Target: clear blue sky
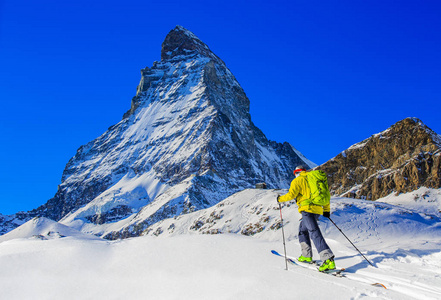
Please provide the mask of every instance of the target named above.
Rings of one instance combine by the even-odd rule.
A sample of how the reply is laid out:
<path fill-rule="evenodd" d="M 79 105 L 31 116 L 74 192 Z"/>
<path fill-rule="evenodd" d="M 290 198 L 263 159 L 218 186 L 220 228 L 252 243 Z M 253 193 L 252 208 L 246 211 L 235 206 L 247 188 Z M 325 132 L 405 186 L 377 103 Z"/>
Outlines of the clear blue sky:
<path fill-rule="evenodd" d="M 436 132 L 441 133 L 440 109 L 441 89 L 441 1 L 356 1 L 352 0 L 336 1 L 278 1 L 139 1 L 86 0 L 66 1 L 54 0 L 46 1 L 0 0 L 0 213 L 6 214 L 33 209 L 54 196 L 66 164 L 80 146 L 103 134 L 107 128 L 121 120 L 123 113 L 127 111 L 140 79 L 140 70 L 160 59 L 161 44 L 168 32 L 179 24 L 192 31 L 224 60 L 250 98 L 252 120 L 272 140 L 290 142 L 307 157 L 318 164 L 325 162 L 353 144 L 387 128 L 405 117 L 418 117 Z"/>

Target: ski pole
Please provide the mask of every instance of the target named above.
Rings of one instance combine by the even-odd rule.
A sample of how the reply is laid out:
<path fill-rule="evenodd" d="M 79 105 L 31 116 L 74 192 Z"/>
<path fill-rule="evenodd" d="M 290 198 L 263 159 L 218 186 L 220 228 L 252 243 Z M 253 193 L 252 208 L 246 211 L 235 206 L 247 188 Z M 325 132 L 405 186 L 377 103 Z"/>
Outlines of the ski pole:
<path fill-rule="evenodd" d="M 284 231 L 283 221 L 282 214 L 282 210 L 280 202 L 279 203 L 279 208 L 281 220 L 282 228 L 283 244 L 284 248 L 285 262 L 286 266 L 286 270 L 288 270 L 288 264 L 286 250 L 285 238 Z"/>
<path fill-rule="evenodd" d="M 360 251 L 349 239 L 343 232 L 335 223 L 331 218 L 328 218 L 334 225 L 345 237 L 352 245 L 362 256 L 370 265 L 374 267 L 374 266 Z"/>

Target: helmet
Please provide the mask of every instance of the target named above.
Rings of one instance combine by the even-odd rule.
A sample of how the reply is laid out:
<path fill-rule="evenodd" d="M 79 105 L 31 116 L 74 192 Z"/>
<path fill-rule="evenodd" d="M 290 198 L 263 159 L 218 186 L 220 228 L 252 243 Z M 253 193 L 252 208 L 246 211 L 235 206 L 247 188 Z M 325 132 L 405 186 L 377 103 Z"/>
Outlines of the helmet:
<path fill-rule="evenodd" d="M 296 175 L 296 173 L 304 171 L 306 171 L 306 167 L 302 165 L 298 165 L 300 166 L 297 166 L 293 172 L 294 175 Z"/>

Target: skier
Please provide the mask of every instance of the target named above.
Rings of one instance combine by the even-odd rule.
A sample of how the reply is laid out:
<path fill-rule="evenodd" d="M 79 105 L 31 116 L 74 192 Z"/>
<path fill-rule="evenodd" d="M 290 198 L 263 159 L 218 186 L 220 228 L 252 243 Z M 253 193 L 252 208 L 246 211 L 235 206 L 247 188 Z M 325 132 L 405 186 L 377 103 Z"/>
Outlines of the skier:
<path fill-rule="evenodd" d="M 277 203 L 289 201 L 295 199 L 298 206 L 298 210 L 302 217 L 299 227 L 299 241 L 301 246 L 302 254 L 298 259 L 299 261 L 307 263 L 313 263 L 312 257 L 311 238 L 323 262 L 319 269 L 321 272 L 335 269 L 334 255 L 324 239 L 317 222 L 320 215 L 329 218 L 330 216 L 330 205 L 320 206 L 313 204 L 302 205 L 302 202 L 310 199 L 311 190 L 308 184 L 306 168 L 303 166 L 297 166 L 293 172 L 295 176 L 294 180 L 291 183 L 290 188 L 287 194 L 281 196 L 277 196 Z"/>

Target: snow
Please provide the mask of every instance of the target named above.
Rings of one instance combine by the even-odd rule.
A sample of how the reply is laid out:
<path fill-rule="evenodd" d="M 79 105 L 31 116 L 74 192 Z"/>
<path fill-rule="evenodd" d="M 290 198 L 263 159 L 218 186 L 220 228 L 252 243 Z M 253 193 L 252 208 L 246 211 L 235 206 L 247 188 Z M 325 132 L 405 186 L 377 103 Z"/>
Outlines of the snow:
<path fill-rule="evenodd" d="M 43 240 L 56 239 L 68 236 L 80 239 L 87 240 L 99 240 L 99 238 L 89 235 L 83 233 L 72 228 L 51 220 L 43 217 L 41 218 L 35 218 L 27 222 L 21 226 L 10 232 L 0 236 L 0 242 L 12 240 L 17 239 L 36 239 Z"/>
<path fill-rule="evenodd" d="M 32 220 L 20 227 L 0 237 L 0 287 L 1 299 L 238 299 L 441 299 L 441 219 L 432 206 L 436 202 L 427 202 L 423 200 L 439 200 L 440 190 L 422 189 L 399 197 L 390 196 L 375 202 L 344 198 L 332 198 L 332 219 L 375 266 L 371 267 L 328 220 L 320 220 L 320 226 L 331 248 L 335 253 L 337 266 L 346 268 L 345 279 L 290 265 L 286 272 L 284 259 L 269 253 L 273 249 L 283 254 L 281 231 L 277 226 L 280 222 L 280 212 L 274 196 L 287 192 L 282 190 L 256 190 L 248 189 L 233 195 L 212 207 L 163 221 L 156 225 L 163 232 L 124 240 L 108 241 L 82 233 L 62 224 L 42 218 Z M 301 251 L 296 232 L 300 216 L 294 203 L 287 203 L 282 207 L 288 256 L 297 256 Z M 216 229 L 224 234 L 203 234 Z M 203 226 L 191 229 L 198 222 Z M 244 235 L 245 229 L 253 234 Z M 382 283 L 387 289 L 380 286 L 374 283 Z M 414 205 L 415 194 L 419 197 Z"/>
<path fill-rule="evenodd" d="M 83 218 L 91 215 L 103 213 L 109 211 L 113 208 L 123 205 L 129 206 L 137 211 L 149 203 L 150 199 L 154 198 L 159 194 L 166 190 L 168 186 L 162 183 L 150 173 L 136 176 L 131 172 L 126 175 L 110 189 L 105 191 L 83 207 L 63 218 L 62 223 L 68 223 L 77 218 Z"/>
<path fill-rule="evenodd" d="M 441 189 L 433 189 L 425 187 L 418 188 L 419 189 L 409 193 L 401 194 L 397 196 L 393 193 L 388 196 L 381 199 L 382 202 L 393 204 L 399 206 L 404 207 L 411 210 L 418 211 L 430 214 L 441 216 Z"/>

